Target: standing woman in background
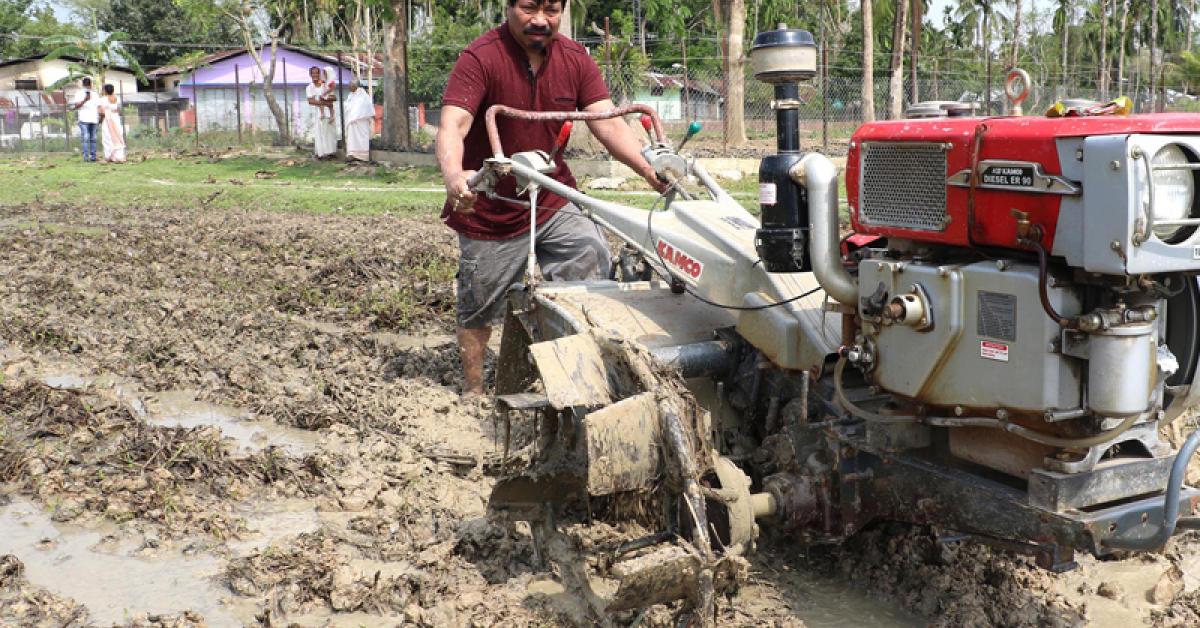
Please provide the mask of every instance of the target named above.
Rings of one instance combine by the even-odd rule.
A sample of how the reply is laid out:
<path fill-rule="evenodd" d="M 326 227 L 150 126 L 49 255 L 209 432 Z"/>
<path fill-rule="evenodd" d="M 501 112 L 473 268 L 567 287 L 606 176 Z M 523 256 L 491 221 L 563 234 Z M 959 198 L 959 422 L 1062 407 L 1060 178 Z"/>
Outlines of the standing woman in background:
<path fill-rule="evenodd" d="M 306 87 L 306 98 L 308 103 L 316 109 L 316 116 L 313 122 L 314 156 L 318 159 L 324 159 L 335 153 L 337 149 L 337 136 L 333 117 L 332 100 L 337 99 L 327 87 L 330 81 L 331 70 L 327 68 L 325 74 L 314 65 L 310 70 L 311 83 Z M 331 116 L 326 118 L 324 114 L 327 107 Z"/>
<path fill-rule="evenodd" d="M 115 94 L 114 86 L 106 83 L 103 87 L 104 96 L 100 99 L 99 106 L 101 121 L 101 137 L 105 161 L 109 163 L 124 163 L 126 159 L 126 146 L 120 113 L 121 102 Z"/>

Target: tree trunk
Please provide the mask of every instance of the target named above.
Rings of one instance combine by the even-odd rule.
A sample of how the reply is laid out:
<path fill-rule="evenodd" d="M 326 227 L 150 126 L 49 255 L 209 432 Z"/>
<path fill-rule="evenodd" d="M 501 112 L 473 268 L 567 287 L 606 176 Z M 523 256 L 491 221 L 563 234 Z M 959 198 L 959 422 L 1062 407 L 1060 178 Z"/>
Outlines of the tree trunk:
<path fill-rule="evenodd" d="M 912 0 L 911 37 L 910 49 L 911 53 L 910 73 L 911 93 L 911 98 L 910 102 L 914 104 L 919 101 L 918 74 L 918 63 L 921 38 L 922 0 Z"/>
<path fill-rule="evenodd" d="M 1100 0 L 1100 13 L 1101 21 L 1100 40 L 1099 63 L 1100 75 L 1099 73 L 1098 81 L 1101 99 L 1107 102 L 1108 98 L 1108 66 L 1107 51 L 1108 43 L 1107 36 L 1108 14 L 1108 0 Z"/>
<path fill-rule="evenodd" d="M 1158 112 L 1158 100 L 1156 91 L 1155 70 L 1162 66 L 1161 52 L 1159 48 L 1159 44 L 1158 31 L 1159 27 L 1158 20 L 1158 0 L 1150 0 L 1150 31 L 1151 59 L 1149 77 L 1150 110 L 1153 112 Z"/>
<path fill-rule="evenodd" d="M 394 0 L 393 8 L 394 14 L 393 20 L 387 25 L 385 36 L 384 75 L 383 79 L 385 87 L 382 132 L 382 141 L 391 150 L 409 150 L 411 145 L 410 125 L 408 108 L 407 61 L 408 17 L 405 0 Z"/>
<path fill-rule="evenodd" d="M 1060 36 L 1060 85 L 1058 86 L 1059 98 L 1065 98 L 1068 81 L 1068 73 L 1067 69 L 1068 55 L 1069 33 L 1071 18 L 1071 7 L 1065 6 L 1063 12 L 1063 21 Z"/>
<path fill-rule="evenodd" d="M 892 50 L 889 81 L 889 119 L 901 119 L 903 112 L 903 60 L 904 38 L 907 22 L 907 13 L 909 2 L 900 1 L 896 3 L 896 11 L 892 41 Z"/>
<path fill-rule="evenodd" d="M 990 4 L 984 14 L 984 45 L 986 61 L 985 82 L 985 115 L 991 115 L 993 78 L 992 71 L 992 56 L 990 47 L 991 29 L 990 19 L 991 9 Z"/>
<path fill-rule="evenodd" d="M 265 101 L 275 120 L 279 134 L 280 144 L 290 144 L 290 130 L 285 112 L 275 98 L 273 91 L 273 81 L 279 40 L 277 36 L 272 38 L 270 59 L 268 69 L 262 72 L 263 78 L 262 88 Z M 238 93 L 238 98 L 242 97 Z"/>
<path fill-rule="evenodd" d="M 269 63 L 264 61 L 262 57 L 262 50 L 255 45 L 253 41 L 254 28 L 243 15 L 234 15 L 234 19 L 239 23 L 245 49 L 257 66 L 263 78 L 263 95 L 270 111 L 275 119 L 281 142 L 286 144 L 290 142 L 290 131 L 288 127 L 286 114 L 275 98 L 273 92 L 273 80 L 281 29 L 275 29 L 268 33 L 271 42 Z M 236 97 L 241 98 L 240 92 Z"/>
<path fill-rule="evenodd" d="M 726 104 L 726 118 L 728 122 L 728 141 L 731 146 L 744 146 L 747 142 L 744 117 L 745 83 L 745 58 L 743 41 L 746 17 L 745 8 L 745 0 L 728 0 L 729 29 L 728 44 L 728 90 Z"/>
<path fill-rule="evenodd" d="M 863 50 L 861 92 L 862 92 L 862 117 L 864 122 L 871 122 L 875 121 L 874 79 L 873 81 L 874 58 L 873 9 L 872 0 L 861 0 Z"/>
<path fill-rule="evenodd" d="M 1125 76 L 1126 62 L 1125 47 L 1127 32 L 1127 24 L 1131 0 L 1123 0 L 1122 13 L 1120 24 L 1120 37 L 1117 52 L 1117 92 L 1121 93 L 1126 89 L 1125 84 Z"/>
<path fill-rule="evenodd" d="M 1022 0 L 1014 0 L 1013 40 L 1008 67 L 1011 69 L 1017 67 L 1019 54 L 1020 42 L 1021 15 L 1022 7 Z"/>

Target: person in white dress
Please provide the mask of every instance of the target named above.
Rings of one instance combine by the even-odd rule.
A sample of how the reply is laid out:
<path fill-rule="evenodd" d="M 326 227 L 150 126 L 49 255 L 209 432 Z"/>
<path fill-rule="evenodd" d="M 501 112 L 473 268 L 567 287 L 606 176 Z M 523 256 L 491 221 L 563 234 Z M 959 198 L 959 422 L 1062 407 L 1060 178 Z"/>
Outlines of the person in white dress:
<path fill-rule="evenodd" d="M 126 146 L 120 112 L 121 102 L 115 94 L 114 86 L 106 83 L 103 87 L 103 95 L 98 103 L 101 119 L 100 127 L 104 158 L 107 163 L 124 163 L 126 159 Z"/>
<path fill-rule="evenodd" d="M 357 80 L 352 80 L 349 85 L 349 93 L 346 99 L 346 151 L 348 160 L 370 161 L 370 140 L 373 129 L 375 117 L 375 109 L 371 94 L 361 87 Z"/>
<path fill-rule="evenodd" d="M 323 159 L 335 154 L 337 147 L 336 125 L 332 117 L 327 118 L 322 115 L 323 110 L 330 106 L 332 100 L 336 100 L 336 94 L 328 93 L 326 87 L 332 73 L 328 67 L 322 76 L 321 70 L 315 66 L 310 68 L 310 75 L 312 82 L 306 86 L 306 96 L 308 104 L 316 109 L 313 124 L 314 156 L 318 159 Z"/>

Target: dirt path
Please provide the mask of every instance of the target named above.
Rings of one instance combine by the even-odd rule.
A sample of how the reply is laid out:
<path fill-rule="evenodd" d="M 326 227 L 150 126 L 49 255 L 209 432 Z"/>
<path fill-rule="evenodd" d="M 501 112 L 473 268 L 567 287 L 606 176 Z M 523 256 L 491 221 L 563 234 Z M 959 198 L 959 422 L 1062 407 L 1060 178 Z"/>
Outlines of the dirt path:
<path fill-rule="evenodd" d="M 0 624 L 35 625 L 593 625 L 600 619 L 564 576 L 562 565 L 537 566 L 529 529 L 492 524 L 485 516 L 495 435 L 487 402 L 463 403 L 457 393 L 457 359 L 452 342 L 454 239 L 436 220 L 212 211 L 202 213 L 27 207 L 0 216 Z M 1080 572 L 1055 577 L 1033 568 L 1030 561 L 965 543 L 935 544 L 928 531 L 892 526 L 871 531 L 842 548 L 799 555 L 791 540 L 767 536 L 753 558 L 751 582 L 720 605 L 721 625 L 960 625 L 1195 624 L 1200 616 L 1200 543 L 1190 536 L 1163 555 L 1108 562 L 1085 560 Z M 569 533 L 559 541 L 582 548 L 621 533 L 618 529 Z M 662 624 L 669 609 L 615 618 L 616 623 Z"/>

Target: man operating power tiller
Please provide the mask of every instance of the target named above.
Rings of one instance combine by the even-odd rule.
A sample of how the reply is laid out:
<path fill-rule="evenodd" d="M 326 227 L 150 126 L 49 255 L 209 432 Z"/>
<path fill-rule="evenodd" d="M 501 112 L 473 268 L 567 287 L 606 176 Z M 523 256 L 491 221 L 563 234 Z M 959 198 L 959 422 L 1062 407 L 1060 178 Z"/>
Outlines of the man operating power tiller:
<path fill-rule="evenodd" d="M 459 234 L 460 258 L 458 277 L 457 331 L 464 371 L 463 394 L 483 393 L 482 364 L 492 325 L 502 316 L 507 289 L 521 281 L 525 269 L 530 208 L 471 193 L 467 181 L 491 155 L 483 115 L 493 104 L 534 111 L 605 111 L 614 107 L 597 65 L 580 44 L 557 34 L 566 0 L 508 0 L 507 21 L 471 43 L 460 56 L 446 86 L 436 151 L 447 193 L 442 219 Z M 537 199 L 536 255 L 543 274 L 552 281 L 606 278 L 610 267 L 608 246 L 598 228 L 563 198 L 544 190 Z M 615 118 L 588 122 L 591 131 L 614 157 L 628 166 L 661 192 L 665 188 L 641 154 L 639 142 L 624 120 Z M 550 150 L 561 123 L 502 118 L 497 126 L 506 151 Z M 551 177 L 574 188 L 575 180 L 560 153 Z M 515 199 L 517 186 L 511 176 L 498 182 L 495 195 Z"/>

